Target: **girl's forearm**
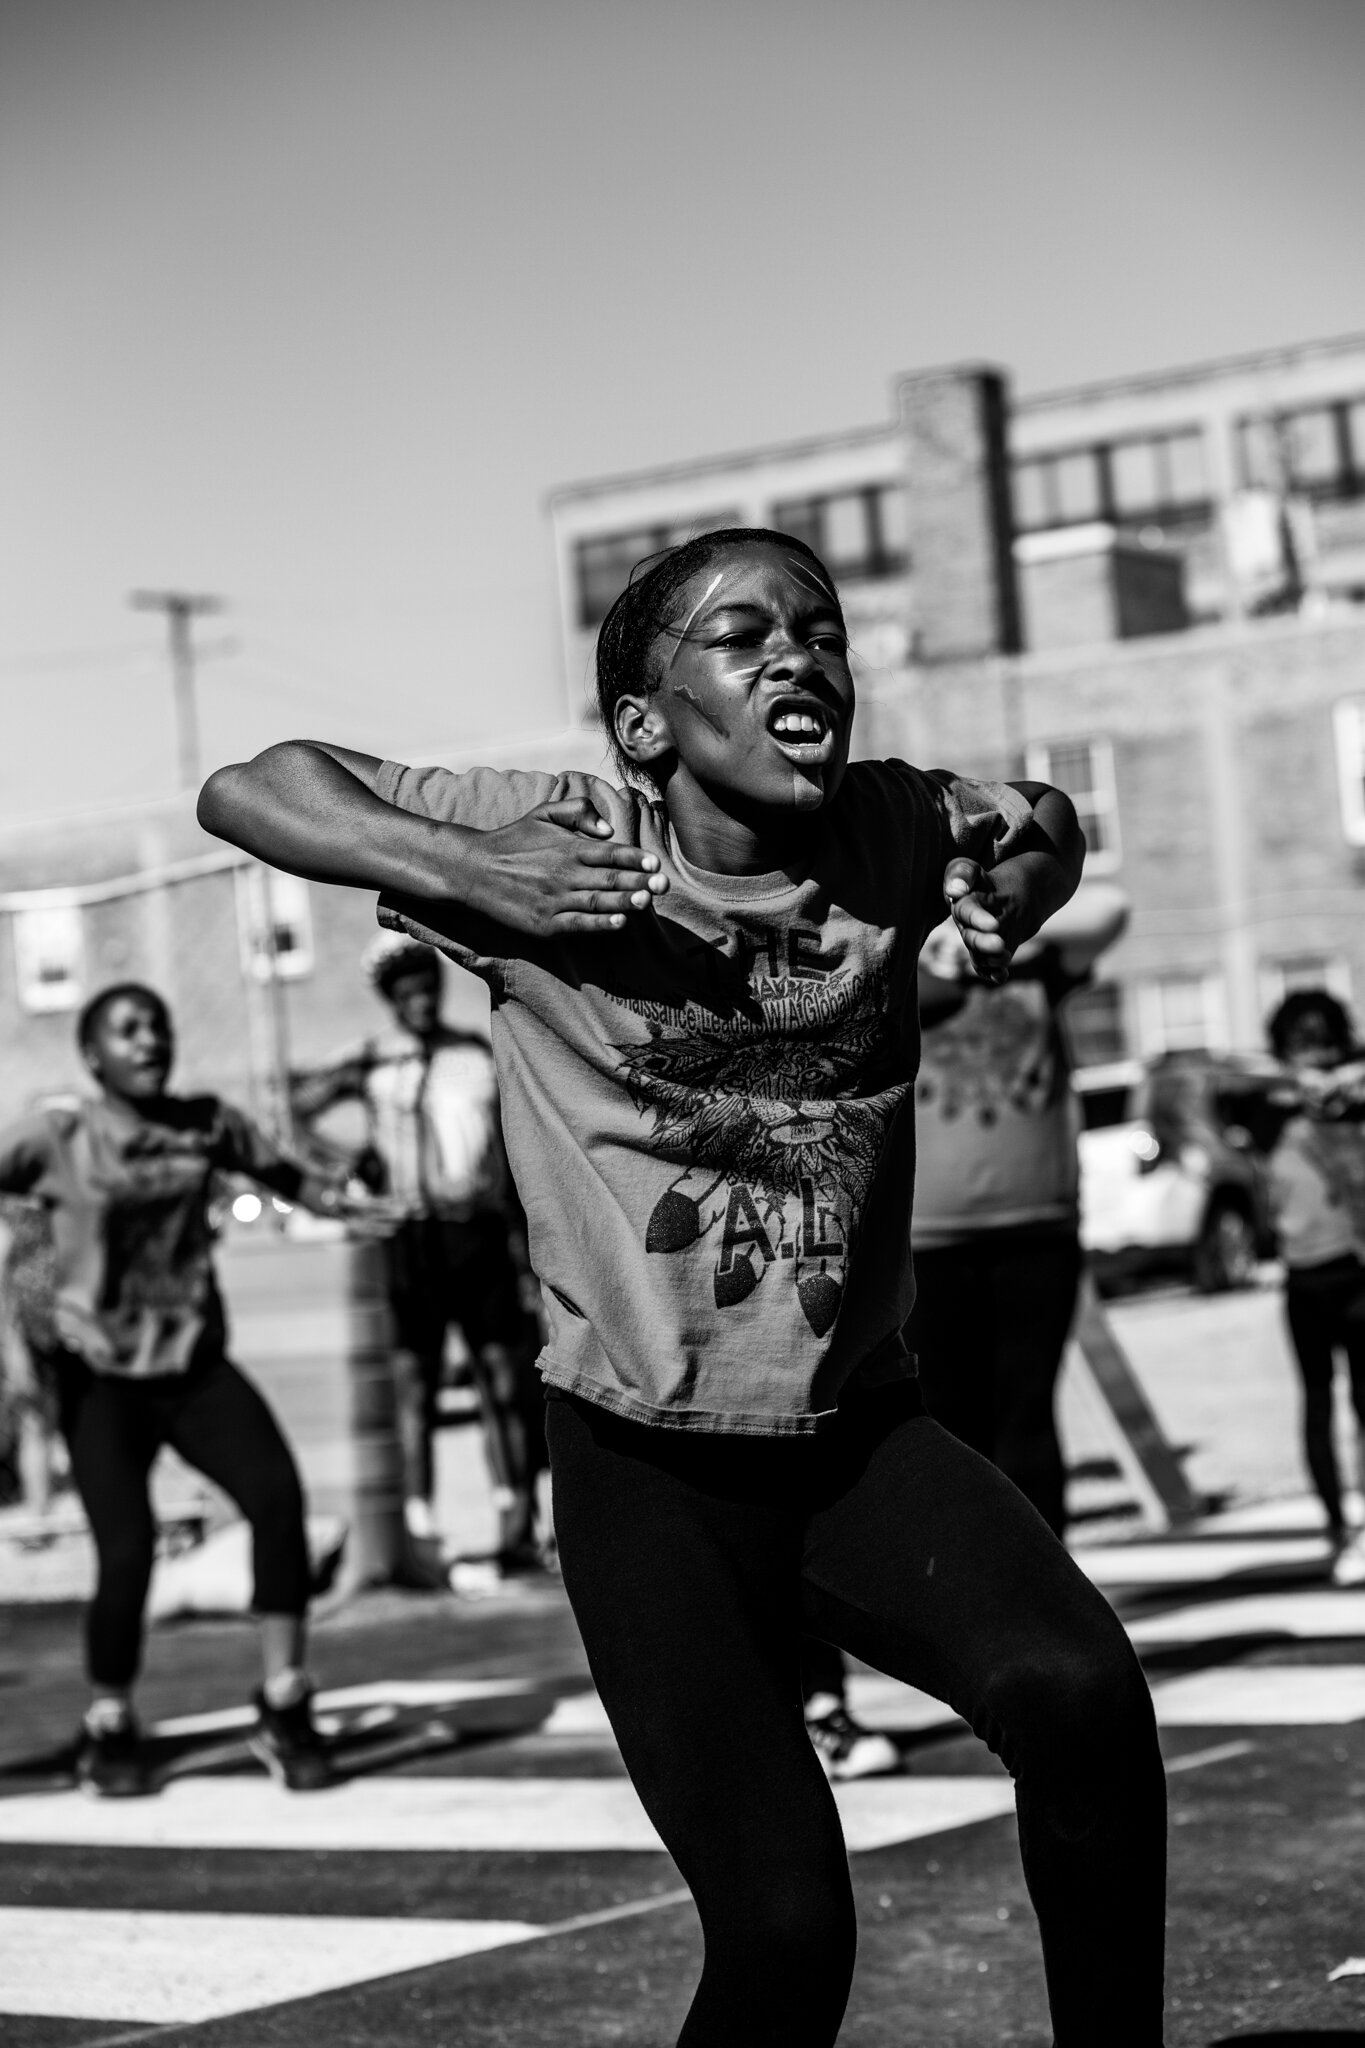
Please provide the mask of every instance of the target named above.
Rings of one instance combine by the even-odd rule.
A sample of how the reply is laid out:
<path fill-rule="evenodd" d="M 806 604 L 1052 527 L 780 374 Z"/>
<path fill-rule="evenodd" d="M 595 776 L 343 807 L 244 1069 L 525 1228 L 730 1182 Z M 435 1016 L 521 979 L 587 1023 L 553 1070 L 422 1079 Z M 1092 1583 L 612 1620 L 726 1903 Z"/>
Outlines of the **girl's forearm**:
<path fill-rule="evenodd" d="M 324 746 L 296 740 L 271 747 L 252 761 L 221 768 L 205 782 L 197 813 L 204 828 L 278 868 L 313 880 L 435 898 L 458 898 L 462 855 L 471 854 L 479 834 L 407 813 L 377 796 L 370 784 Z"/>

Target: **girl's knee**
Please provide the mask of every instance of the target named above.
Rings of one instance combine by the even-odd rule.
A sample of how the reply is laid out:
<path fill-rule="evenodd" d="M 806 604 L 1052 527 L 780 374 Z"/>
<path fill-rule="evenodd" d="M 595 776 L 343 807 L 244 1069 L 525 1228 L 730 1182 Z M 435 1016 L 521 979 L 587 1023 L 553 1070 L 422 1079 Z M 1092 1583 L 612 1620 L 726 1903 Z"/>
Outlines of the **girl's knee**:
<path fill-rule="evenodd" d="M 987 1709 L 1002 1738 L 995 1745 L 1014 1771 L 1023 1767 L 1030 1758 L 1046 1758 L 1077 1774 L 1093 1765 L 1103 1769 L 1154 1740 L 1154 1720 L 1149 1690 L 1134 1651 L 1118 1623 L 1077 1641 L 1040 1642 L 998 1674 Z"/>

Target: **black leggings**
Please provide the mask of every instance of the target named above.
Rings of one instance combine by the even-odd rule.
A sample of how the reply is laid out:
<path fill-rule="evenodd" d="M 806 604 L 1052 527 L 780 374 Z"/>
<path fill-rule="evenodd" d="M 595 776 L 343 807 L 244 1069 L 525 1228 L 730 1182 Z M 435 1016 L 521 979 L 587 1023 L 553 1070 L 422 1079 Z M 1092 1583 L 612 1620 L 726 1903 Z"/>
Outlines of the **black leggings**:
<path fill-rule="evenodd" d="M 61 1428 L 70 1452 L 73 1479 L 90 1525 L 97 1556 L 97 1586 L 86 1620 L 88 1676 L 95 1687 L 121 1691 L 133 1683 L 140 1665 L 143 1613 L 154 1558 L 156 1531 L 149 1493 L 150 1468 L 161 1445 L 168 1445 L 232 1497 L 253 1529 L 254 1608 L 261 1613 L 302 1616 L 308 1602 L 310 1578 L 302 1493 L 292 1456 L 269 1407 L 254 1386 L 221 1354 L 196 1362 L 186 1374 L 131 1381 L 95 1373 L 69 1353 L 56 1360 Z"/>
<path fill-rule="evenodd" d="M 1341 1485 L 1333 1441 L 1334 1352 L 1338 1346 L 1344 1351 L 1350 1376 L 1352 1400 L 1360 1428 L 1365 1433 L 1365 1268 L 1351 1256 L 1313 1268 L 1291 1270 L 1286 1284 L 1285 1307 L 1290 1333 L 1303 1384 L 1303 1437 L 1305 1457 L 1334 1534 L 1340 1534 L 1344 1525 Z"/>
<path fill-rule="evenodd" d="M 916 1302 L 905 1336 L 919 1360 L 921 1386 L 928 1411 L 958 1438 L 991 1459 L 1015 1483 L 1059 1536 L 1065 1527 L 1064 1467 L 1055 1418 L 1055 1388 L 1076 1303 L 1082 1257 L 1076 1234 L 1022 1227 L 981 1232 L 952 1245 L 915 1252 Z"/>
<path fill-rule="evenodd" d="M 564 1576 L 595 1679 L 636 1789 L 695 1897 L 705 1936 L 705 1969 L 679 2043 L 688 2048 L 829 2048 L 839 2029 L 851 1979 L 856 1934 L 849 1871 L 835 1800 L 805 1730 L 798 1671 L 802 1630 L 936 1694 L 964 1716 L 1015 1776 L 1023 1868 L 1040 1923 L 1057 2048 L 1158 2048 L 1162 2038 L 1165 1791 L 1149 1694 L 1135 1656 L 1113 1612 L 1012 1484 L 924 1415 L 913 1383 L 865 1397 L 816 1440 L 684 1436 L 625 1422 L 570 1396 L 551 1397 L 548 1418 L 557 1530 Z"/>

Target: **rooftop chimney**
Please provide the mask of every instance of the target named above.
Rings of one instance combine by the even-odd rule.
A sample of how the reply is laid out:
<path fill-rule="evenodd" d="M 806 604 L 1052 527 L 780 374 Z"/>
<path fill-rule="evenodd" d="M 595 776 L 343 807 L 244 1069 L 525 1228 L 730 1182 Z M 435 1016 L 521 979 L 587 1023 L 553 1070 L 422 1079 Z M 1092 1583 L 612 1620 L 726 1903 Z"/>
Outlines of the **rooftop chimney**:
<path fill-rule="evenodd" d="M 1021 648 L 1019 609 L 1014 569 L 1007 447 L 1007 397 L 1003 374 L 976 364 L 905 376 L 898 385 L 900 423 L 905 446 L 915 659 L 927 664 L 966 661 Z"/>

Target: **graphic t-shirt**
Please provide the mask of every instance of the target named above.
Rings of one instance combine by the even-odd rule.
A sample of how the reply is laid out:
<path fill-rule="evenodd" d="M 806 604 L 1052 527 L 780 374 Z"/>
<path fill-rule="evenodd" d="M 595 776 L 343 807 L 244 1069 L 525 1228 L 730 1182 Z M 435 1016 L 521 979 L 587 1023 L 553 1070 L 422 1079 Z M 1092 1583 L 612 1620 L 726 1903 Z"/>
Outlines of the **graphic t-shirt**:
<path fill-rule="evenodd" d="M 0 1191 L 33 1196 L 50 1211 L 55 1269 L 54 1321 L 57 1340 L 98 1372 L 137 1378 L 184 1372 L 201 1345 L 223 1345 L 224 1313 L 212 1269 L 211 1180 L 216 1173 L 242 1173 L 290 1199 L 300 1191 L 302 1171 L 241 1113 L 213 1096 L 165 1099 L 154 1121 L 102 1099 L 38 1113 L 0 1134 Z"/>
<path fill-rule="evenodd" d="M 500 1126 L 497 1083 L 491 1048 L 483 1037 L 442 1025 L 425 1041 L 396 1023 L 337 1056 L 327 1067 L 306 1077 L 295 1088 L 295 1105 L 306 1118 L 345 1098 L 364 1103 L 371 1143 L 384 1165 L 386 1194 L 409 1216 L 432 1216 L 458 1220 L 507 1208 L 508 1178 Z"/>
<path fill-rule="evenodd" d="M 938 1024 L 924 1028 L 922 1059 L 916 1090 L 919 1155 L 914 1223 L 915 1241 L 924 1248 L 954 1243 L 983 1230 L 1031 1226 L 1066 1228 L 1075 1223 L 1078 1207 L 1078 1114 L 1069 1079 L 1069 1065 L 1050 990 L 1043 978 L 1019 978 L 998 987 L 969 980 L 963 987 L 961 1007 Z"/>
<path fill-rule="evenodd" d="M 803 870 L 742 877 L 701 873 L 678 855 L 662 805 L 639 802 L 639 841 L 669 876 L 670 893 L 621 933 L 532 940 L 450 904 L 381 898 L 380 920 L 441 948 L 488 982 L 507 1151 L 529 1223 L 530 1259 L 544 1287 L 550 1337 L 540 1362 L 546 1380 L 638 1421 L 671 1428 L 771 1435 L 810 1433 L 831 1413 L 847 1380 L 889 1378 L 909 1370 L 900 1333 L 914 1298 L 908 1237 L 914 1173 L 913 1081 L 920 1052 L 914 971 L 925 932 L 943 916 L 943 867 L 959 851 L 988 862 L 1012 844 L 1032 813 L 1018 793 L 892 762 L 852 765 Z M 574 789 L 574 778 L 476 769 L 463 774 L 384 763 L 375 787 L 388 802 L 437 819 L 493 830 Z"/>

